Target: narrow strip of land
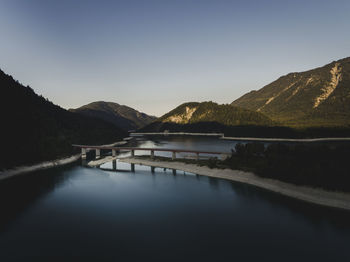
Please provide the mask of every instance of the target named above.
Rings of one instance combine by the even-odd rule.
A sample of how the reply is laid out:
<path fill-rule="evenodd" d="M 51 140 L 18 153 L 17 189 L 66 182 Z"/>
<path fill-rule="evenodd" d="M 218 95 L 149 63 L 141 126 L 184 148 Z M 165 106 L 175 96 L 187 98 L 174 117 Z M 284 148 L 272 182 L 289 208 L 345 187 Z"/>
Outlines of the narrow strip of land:
<path fill-rule="evenodd" d="M 100 159 L 92 160 L 87 163 L 88 166 L 93 167 L 97 167 L 99 166 L 117 159 L 117 157 L 109 156 L 105 157 Z"/>
<path fill-rule="evenodd" d="M 339 141 L 350 141 L 350 137 L 332 137 L 310 138 L 271 138 L 249 137 L 225 137 L 223 133 L 200 133 L 178 132 L 159 132 L 139 133 L 135 132 L 130 134 L 131 137 L 140 136 L 145 136 L 149 135 L 152 136 L 156 135 L 169 136 L 205 136 L 218 137 L 221 139 L 227 140 L 242 141 L 251 141 L 272 142 L 316 142 Z"/>
<path fill-rule="evenodd" d="M 74 162 L 80 159 L 81 155 L 77 154 L 70 157 L 48 161 L 29 166 L 22 166 L 7 170 L 1 171 L 0 172 L 0 180 L 6 179 L 19 175 L 32 172 L 46 169 L 58 166 L 66 165 Z"/>
<path fill-rule="evenodd" d="M 152 132 L 144 133 L 138 132 L 134 132 L 129 134 L 131 135 L 129 136 L 142 136 L 151 135 L 155 135 L 172 136 L 170 135 L 177 136 L 211 136 L 218 137 L 222 137 L 225 135 L 222 133 L 199 133 L 181 132 Z"/>
<path fill-rule="evenodd" d="M 47 161 L 32 165 L 28 166 L 20 166 L 5 170 L 0 171 L 0 180 L 6 179 L 11 177 L 28 173 L 41 170 L 52 168 L 58 166 L 66 165 L 74 162 L 81 158 L 81 154 L 77 154 L 69 157 Z M 99 146 L 101 147 L 110 147 L 119 146 L 127 144 L 127 141 L 118 141 L 111 144 L 101 145 Z M 100 164 L 94 162 L 92 166 L 97 166 L 102 164 L 106 162 L 112 161 L 112 159 L 108 159 L 110 160 L 104 162 Z"/>
<path fill-rule="evenodd" d="M 301 139 L 281 138 L 264 138 L 244 137 L 220 137 L 220 139 L 228 140 L 241 141 L 254 141 L 273 142 L 316 142 L 345 141 L 350 141 L 350 138 L 348 137 L 337 137 L 331 138 L 333 137 L 327 138 L 313 138 Z"/>
<path fill-rule="evenodd" d="M 215 168 L 211 169 L 205 166 L 201 166 L 174 161 L 165 161 L 142 159 L 133 157 L 135 158 L 123 158 L 119 161 L 127 163 L 145 165 L 149 166 L 181 170 L 187 172 L 210 177 L 225 179 L 237 182 L 239 182 L 255 186 L 290 197 L 311 203 L 324 206 L 342 209 L 350 211 L 350 193 L 326 191 L 322 189 L 303 186 L 298 186 L 291 184 L 271 179 L 260 177 L 252 173 L 238 170 L 226 169 L 217 169 Z"/>

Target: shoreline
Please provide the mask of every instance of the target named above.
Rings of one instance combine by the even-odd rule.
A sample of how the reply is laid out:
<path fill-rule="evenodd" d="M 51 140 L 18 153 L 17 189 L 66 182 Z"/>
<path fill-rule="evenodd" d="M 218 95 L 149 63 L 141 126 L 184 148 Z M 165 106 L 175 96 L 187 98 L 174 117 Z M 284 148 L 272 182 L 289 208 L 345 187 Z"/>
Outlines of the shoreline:
<path fill-rule="evenodd" d="M 289 197 L 313 204 L 350 211 L 350 193 L 328 191 L 318 188 L 313 188 L 305 186 L 300 186 L 272 179 L 259 177 L 253 173 L 238 170 L 226 169 L 217 169 L 215 168 L 211 169 L 205 166 L 200 166 L 193 164 L 188 164 L 181 162 L 171 161 L 147 160 L 128 157 L 130 158 L 121 158 L 119 161 L 131 164 L 136 164 L 156 167 L 174 169 L 205 176 L 229 180 L 231 181 L 238 182 L 254 186 L 280 194 Z"/>
<path fill-rule="evenodd" d="M 298 139 L 288 138 L 263 138 L 245 137 L 221 137 L 219 138 L 223 140 L 242 141 L 252 141 L 279 142 L 322 142 L 341 141 L 350 141 L 350 137 L 334 137 L 314 138 L 307 138 L 303 139 L 303 138 Z"/>
<path fill-rule="evenodd" d="M 59 166 L 67 165 L 76 161 L 81 158 L 81 154 L 77 154 L 69 157 L 42 162 L 34 165 L 28 166 L 20 166 L 15 168 L 2 171 L 0 171 L 0 181 L 6 179 L 16 176 L 25 174 L 30 173 L 36 171 L 43 170 Z"/>
<path fill-rule="evenodd" d="M 52 168 L 54 167 L 66 165 L 74 162 L 81 158 L 81 153 L 73 155 L 67 157 L 53 160 L 41 162 L 33 165 L 25 166 L 20 166 L 5 170 L 1 171 L 0 172 L 0 181 L 5 179 L 24 174 L 36 171 Z M 103 145 L 100 146 L 116 146 L 123 145 L 127 143 L 127 141 L 118 141 L 111 144 Z"/>
<path fill-rule="evenodd" d="M 163 136 L 201 136 L 218 137 L 222 137 L 225 135 L 222 133 L 202 133 L 194 132 L 196 133 L 186 132 L 147 132 L 149 133 L 143 132 L 139 132 L 141 133 L 135 132 L 131 132 L 129 135 L 132 137 L 145 136 L 149 135 L 154 136 L 162 135 Z"/>
<path fill-rule="evenodd" d="M 200 133 L 178 132 L 159 132 L 139 133 L 134 132 L 129 135 L 133 137 L 144 136 L 149 136 L 147 135 L 154 136 L 198 136 L 217 137 L 222 140 L 243 141 L 255 141 L 276 142 L 320 142 L 343 141 L 350 141 L 350 137 L 331 137 L 309 138 L 280 138 L 258 137 L 225 137 L 223 133 Z"/>

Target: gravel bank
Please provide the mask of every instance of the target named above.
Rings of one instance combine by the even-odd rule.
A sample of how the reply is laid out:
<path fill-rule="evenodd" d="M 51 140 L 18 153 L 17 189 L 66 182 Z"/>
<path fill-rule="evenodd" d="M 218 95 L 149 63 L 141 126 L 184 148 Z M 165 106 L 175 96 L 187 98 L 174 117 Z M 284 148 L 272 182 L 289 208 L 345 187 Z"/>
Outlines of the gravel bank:
<path fill-rule="evenodd" d="M 144 165 L 157 167 L 175 169 L 200 175 L 211 177 L 220 178 L 243 183 L 255 186 L 281 194 L 290 197 L 318 205 L 342 209 L 350 211 L 350 193 L 327 191 L 322 189 L 303 186 L 299 186 L 267 178 L 262 178 L 252 173 L 237 170 L 227 169 L 211 169 L 208 167 L 191 164 L 187 164 L 182 162 L 171 161 L 147 160 L 135 158 L 124 158 L 119 161 L 128 163 Z"/>

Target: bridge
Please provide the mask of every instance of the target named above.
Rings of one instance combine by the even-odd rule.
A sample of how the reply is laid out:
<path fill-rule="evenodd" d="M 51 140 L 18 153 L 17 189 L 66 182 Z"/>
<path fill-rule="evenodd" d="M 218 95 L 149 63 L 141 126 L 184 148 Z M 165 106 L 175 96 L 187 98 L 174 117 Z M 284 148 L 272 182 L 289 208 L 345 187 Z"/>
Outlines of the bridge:
<path fill-rule="evenodd" d="M 110 150 L 112 153 L 112 157 L 116 157 L 117 153 L 122 152 L 131 152 L 131 156 L 134 157 L 135 155 L 135 151 L 150 151 L 150 156 L 153 160 L 155 156 L 155 152 L 169 152 L 172 154 L 172 158 L 174 161 L 177 157 L 176 153 L 186 153 L 193 154 L 198 161 L 201 154 L 202 155 L 217 155 L 221 157 L 221 159 L 225 159 L 227 157 L 231 155 L 231 153 L 224 152 L 206 151 L 201 151 L 182 149 L 160 148 L 151 148 L 129 147 L 124 147 L 102 146 L 80 145 L 71 145 L 74 147 L 81 149 L 81 155 L 83 159 L 86 159 L 86 155 L 87 151 L 91 150 L 95 150 L 96 154 L 96 159 L 99 159 L 101 156 L 101 150 Z"/>
<path fill-rule="evenodd" d="M 224 137 L 224 133 L 199 133 L 181 132 L 169 132 L 166 131 L 162 132 L 148 132 L 144 133 L 140 132 L 130 132 L 130 134 L 128 134 L 132 137 L 143 136 L 198 136 L 217 137 Z"/>

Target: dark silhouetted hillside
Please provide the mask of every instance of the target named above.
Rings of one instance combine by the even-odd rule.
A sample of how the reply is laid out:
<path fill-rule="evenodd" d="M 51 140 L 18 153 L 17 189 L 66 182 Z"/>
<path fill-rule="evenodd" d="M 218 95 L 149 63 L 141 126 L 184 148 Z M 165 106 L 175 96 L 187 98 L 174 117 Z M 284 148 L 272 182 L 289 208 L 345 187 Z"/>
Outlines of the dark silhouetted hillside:
<path fill-rule="evenodd" d="M 145 114 L 127 106 L 111 102 L 98 101 L 83 106 L 76 109 L 70 109 L 70 111 L 93 117 L 102 119 L 115 125 L 127 131 L 130 130 L 141 128 L 149 124 L 156 119 L 156 117 Z"/>
<path fill-rule="evenodd" d="M 1 147 L 0 168 L 5 168 L 55 159 L 61 157 L 70 155 L 75 152 L 70 144 L 101 144 L 114 142 L 126 135 L 126 132 L 107 122 L 67 111 L 38 95 L 29 87 L 24 86 L 10 76 L 0 70 L 0 106 L 1 128 Z"/>

